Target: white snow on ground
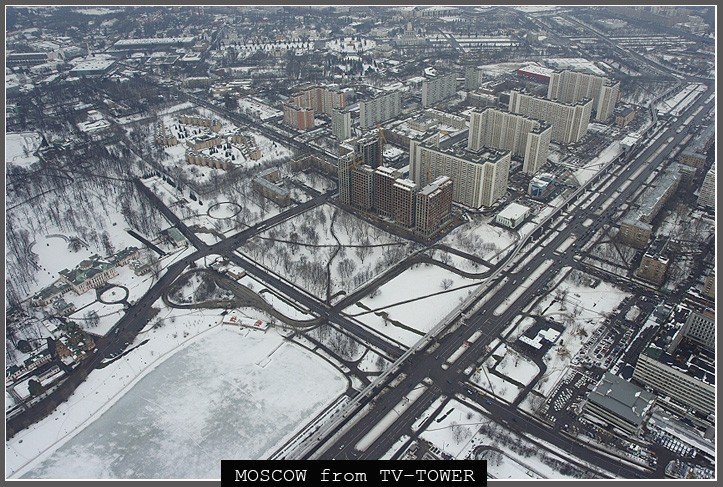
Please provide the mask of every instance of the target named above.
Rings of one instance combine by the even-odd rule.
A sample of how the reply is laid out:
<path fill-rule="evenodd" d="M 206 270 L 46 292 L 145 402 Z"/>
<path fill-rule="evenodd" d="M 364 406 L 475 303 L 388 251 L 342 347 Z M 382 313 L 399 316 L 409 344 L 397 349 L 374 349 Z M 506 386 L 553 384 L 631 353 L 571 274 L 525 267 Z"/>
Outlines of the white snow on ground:
<path fill-rule="evenodd" d="M 581 185 L 587 182 L 606 164 L 619 155 L 622 151 L 622 147 L 619 141 L 614 141 L 609 145 L 596 157 L 591 160 L 582 167 L 574 172 L 574 176 Z"/>
<path fill-rule="evenodd" d="M 219 478 L 219 461 L 224 458 L 263 458 L 346 389 L 346 381 L 340 373 L 308 351 L 287 342 L 273 331 L 264 333 L 227 327 L 216 328 L 173 355 L 123 393 L 109 409 L 51 455 L 33 463 L 22 475 L 29 478 Z M 103 375 L 128 373 L 130 360 L 122 361 L 92 374 Z M 15 456 L 19 450 L 29 450 L 27 443 L 17 444 L 17 437 L 11 440 L 8 457 L 9 463 L 23 461 Z M 65 422 L 45 425 L 60 431 Z M 45 435 L 43 443 L 51 443 L 56 435 Z M 79 403 L 74 409 L 59 406 L 72 412 L 82 407 Z M 160 333 L 173 325 L 167 324 Z"/>
<path fill-rule="evenodd" d="M 525 385 L 529 384 L 539 372 L 539 367 L 530 359 L 521 354 L 512 348 L 506 347 L 506 352 L 502 359 L 498 364 L 495 370 L 500 373 L 512 379 Z"/>
<path fill-rule="evenodd" d="M 473 284 L 478 281 L 468 279 L 435 265 L 420 264 L 412 267 L 382 286 L 375 292 L 360 301 L 364 306 L 371 309 L 386 308 L 375 312 L 370 312 L 356 304 L 346 309 L 345 312 L 353 316 L 361 313 L 366 313 L 355 318 L 377 331 L 407 346 L 411 346 L 436 325 L 471 293 L 476 289 L 474 286 L 458 289 L 462 286 Z M 443 285 L 446 281 L 449 291 L 444 293 L 392 307 L 387 306 L 404 301 L 417 298 L 444 291 Z M 404 326 L 417 330 L 416 332 L 408 330 L 388 320 L 398 321 Z M 387 315 L 386 321 L 382 313 Z"/>
<path fill-rule="evenodd" d="M 502 478 L 504 471 L 519 476 L 513 478 L 570 478 L 550 465 L 551 461 L 556 461 L 561 466 L 570 463 L 567 459 L 540 448 L 528 440 L 503 427 L 474 410 L 456 400 L 452 400 L 448 403 L 435 420 L 420 436 L 430 442 L 455 459 L 473 459 L 477 457 L 473 451 L 479 447 L 491 447 L 503 450 L 506 458 L 500 459 L 500 464 L 493 463 L 490 467 L 490 473 L 500 473 L 495 477 Z M 530 455 L 521 454 L 517 445 L 521 445 L 532 450 Z M 516 463 L 516 468 L 512 470 L 502 464 L 511 460 Z M 500 439 L 504 439 L 508 444 L 501 443 Z M 509 442 L 514 442 L 515 446 L 510 446 Z"/>
<path fill-rule="evenodd" d="M 472 273 L 482 273 L 488 270 L 489 267 L 466 258 L 451 252 L 449 252 L 442 250 L 435 250 L 429 253 L 433 259 L 440 261 L 453 267 L 460 271 Z"/>
<path fill-rule="evenodd" d="M 490 218 L 483 219 L 476 216 L 473 221 L 460 226 L 456 228 L 441 240 L 439 243 L 444 244 L 456 249 L 467 252 L 489 261 L 494 264 L 510 250 L 514 246 L 517 237 L 511 232 L 506 229 L 489 224 Z"/>
<path fill-rule="evenodd" d="M 104 304 L 100 302 L 96 302 L 81 309 L 70 315 L 70 319 L 76 321 L 84 330 L 96 335 L 103 336 L 111 329 L 124 314 L 124 306 L 121 304 Z M 99 323 L 94 326 L 89 323 L 86 317 L 86 313 L 95 312 L 99 318 Z"/>
<path fill-rule="evenodd" d="M 629 294 L 604 281 L 600 281 L 594 288 L 587 283 L 575 283 L 570 273 L 538 306 L 544 312 L 543 316 L 565 325 L 565 329 L 555 345 L 542 357 L 548 367 L 546 373 L 536 385 L 535 389 L 546 396 L 551 393 L 568 368 L 573 358 L 578 352 L 584 343 L 601 324 L 605 319 L 605 315 L 614 311 Z M 566 294 L 563 302 L 557 301 L 558 289 Z M 583 275 L 590 280 L 591 276 Z"/>
<path fill-rule="evenodd" d="M 292 178 L 320 192 L 326 192 L 332 189 L 336 186 L 334 182 L 328 178 L 317 173 L 311 172 L 297 172 Z"/>
<path fill-rule="evenodd" d="M 5 137 L 5 159 L 6 165 L 8 164 L 21 167 L 26 168 L 39 161 L 39 159 L 35 154 L 40 145 L 42 139 L 39 134 L 32 132 L 25 132 L 23 133 L 7 133 Z"/>
<path fill-rule="evenodd" d="M 485 362 L 481 368 L 471 378 L 472 382 L 495 395 L 510 403 L 514 401 L 522 389 L 515 384 L 504 379 L 504 378 L 490 372 L 494 362 L 489 363 Z"/>
<path fill-rule="evenodd" d="M 326 267 L 340 243 L 342 247 L 330 263 L 331 279 L 330 294 L 348 293 L 369 281 L 409 255 L 414 246 L 411 242 L 387 233 L 347 212 L 326 203 L 286 221 L 250 240 L 242 247 L 244 254 L 312 294 L 325 300 L 328 281 Z M 332 231 L 332 218 L 336 212 L 336 219 Z"/>

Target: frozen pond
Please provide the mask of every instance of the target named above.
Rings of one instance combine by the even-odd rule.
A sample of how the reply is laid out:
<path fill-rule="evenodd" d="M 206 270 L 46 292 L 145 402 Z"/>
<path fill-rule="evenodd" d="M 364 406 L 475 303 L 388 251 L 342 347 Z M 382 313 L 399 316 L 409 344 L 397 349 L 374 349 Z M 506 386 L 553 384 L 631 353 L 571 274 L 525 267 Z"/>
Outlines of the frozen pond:
<path fill-rule="evenodd" d="M 301 347 L 286 342 L 271 330 L 266 334 L 233 328 L 219 328 L 175 354 L 142 379 L 105 413 L 26 474 L 22 478 L 188 478 L 220 479 L 220 459 L 254 459 L 266 457 L 297 430 L 346 390 L 347 383 L 343 375 L 329 364 Z"/>

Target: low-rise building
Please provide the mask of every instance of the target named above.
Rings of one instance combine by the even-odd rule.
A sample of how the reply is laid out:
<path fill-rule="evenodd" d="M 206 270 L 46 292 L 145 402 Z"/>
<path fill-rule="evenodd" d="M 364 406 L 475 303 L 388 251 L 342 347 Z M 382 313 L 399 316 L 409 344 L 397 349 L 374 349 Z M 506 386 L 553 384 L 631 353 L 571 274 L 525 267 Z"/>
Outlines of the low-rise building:
<path fill-rule="evenodd" d="M 528 195 L 534 199 L 543 199 L 549 195 L 554 188 L 555 176 L 550 173 L 541 173 L 532 178 L 528 186 Z"/>
<path fill-rule="evenodd" d="M 628 434 L 639 435 L 651 413 L 655 400 L 655 396 L 641 388 L 609 372 L 605 372 L 601 380 L 590 393 L 584 406 L 583 411 L 606 422 Z"/>
<path fill-rule="evenodd" d="M 496 215 L 495 221 L 500 224 L 509 228 L 516 228 L 527 218 L 531 210 L 530 208 L 514 202 L 511 203 Z"/>
<path fill-rule="evenodd" d="M 83 260 L 75 269 L 64 269 L 59 272 L 61 280 L 69 285 L 79 295 L 84 293 L 90 289 L 94 289 L 100 287 L 106 283 L 112 278 L 119 274 L 114 264 L 102 258 L 98 255 L 93 255 L 89 259 Z"/>
<path fill-rule="evenodd" d="M 665 279 L 669 263 L 669 259 L 665 254 L 665 241 L 661 240 L 654 240 L 643 256 L 641 263 L 635 273 L 637 277 L 658 286 L 662 285 Z"/>
<path fill-rule="evenodd" d="M 623 107 L 615 111 L 615 122 L 616 126 L 620 128 L 624 128 L 633 122 L 635 118 L 636 112 L 632 107 Z"/>
<path fill-rule="evenodd" d="M 253 182 L 254 188 L 258 190 L 263 196 L 273 201 L 281 206 L 288 206 L 291 202 L 291 196 L 289 190 L 280 185 L 281 179 L 281 174 L 279 168 L 270 168 L 261 172 L 254 178 Z"/>
<path fill-rule="evenodd" d="M 707 309 L 701 312 L 695 311 L 691 312 L 683 328 L 683 335 L 693 341 L 710 350 L 715 351 L 716 332 L 715 319 L 714 311 Z"/>

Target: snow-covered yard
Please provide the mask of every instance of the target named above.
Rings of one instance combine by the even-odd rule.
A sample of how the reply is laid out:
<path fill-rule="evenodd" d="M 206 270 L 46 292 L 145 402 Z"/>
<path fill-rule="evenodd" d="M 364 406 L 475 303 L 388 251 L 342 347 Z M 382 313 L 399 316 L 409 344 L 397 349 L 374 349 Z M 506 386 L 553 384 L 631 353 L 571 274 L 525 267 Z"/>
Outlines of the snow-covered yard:
<path fill-rule="evenodd" d="M 356 304 L 346 309 L 345 313 L 355 316 L 359 320 L 373 329 L 407 346 L 411 346 L 436 325 L 463 300 L 477 288 L 471 285 L 477 281 L 462 277 L 452 272 L 435 265 L 422 264 L 413 266 L 382 286 L 370 295 L 360 301 L 362 306 Z M 389 306 L 412 299 L 418 300 L 396 306 Z M 449 291 L 422 299 L 417 299 L 438 292 Z M 374 312 L 367 311 L 385 308 Z"/>
<path fill-rule="evenodd" d="M 219 478 L 219 461 L 224 458 L 264 458 L 344 391 L 348 384 L 341 373 L 308 351 L 288 342 L 272 330 L 264 334 L 259 331 L 215 326 L 201 337 L 188 343 L 137 381 L 131 376 L 144 373 L 153 368 L 144 361 L 152 361 L 154 354 L 146 344 L 117 363 L 93 372 L 72 398 L 48 418 L 19 434 L 8 443 L 8 473 L 16 472 L 28 460 L 50 446 L 50 450 L 18 472 L 25 478 Z M 81 432 L 61 446 L 53 443 L 65 433 L 79 428 L 78 420 L 95 412 L 99 411 Z M 186 320 L 179 316 L 175 323 L 166 323 L 150 341 Z M 195 316 L 210 326 L 217 320 Z M 118 390 L 116 397 L 107 398 L 113 389 Z M 121 390 L 130 381 L 133 387 Z M 143 368 L 138 361 L 144 355 Z M 202 330 L 203 326 L 194 328 L 196 333 Z M 110 399 L 111 405 L 102 404 Z"/>
<path fill-rule="evenodd" d="M 623 300 L 631 295 L 610 284 L 577 271 L 572 271 L 544 300 L 535 307 L 535 313 L 565 325 L 565 329 L 555 345 L 542 357 L 548 369 L 534 388 L 546 396 L 550 394 L 569 366 L 573 358 L 579 351 L 585 342 L 604 321 L 607 315 L 615 311 Z"/>
<path fill-rule="evenodd" d="M 35 154 L 41 143 L 41 136 L 34 132 L 25 132 L 21 133 L 7 133 L 5 137 L 6 144 L 5 149 L 5 163 L 11 165 L 26 168 L 39 161 L 38 157 Z"/>

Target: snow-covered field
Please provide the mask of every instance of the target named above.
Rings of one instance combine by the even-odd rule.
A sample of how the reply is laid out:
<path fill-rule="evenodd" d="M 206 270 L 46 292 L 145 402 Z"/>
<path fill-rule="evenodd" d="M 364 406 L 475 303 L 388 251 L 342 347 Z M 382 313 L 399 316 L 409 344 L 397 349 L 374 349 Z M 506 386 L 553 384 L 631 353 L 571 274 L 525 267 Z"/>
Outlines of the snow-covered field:
<path fill-rule="evenodd" d="M 475 218 L 472 222 L 460 226 L 456 228 L 439 242 L 453 248 L 473 254 L 494 264 L 510 250 L 518 238 L 513 233 L 501 227 L 491 225 L 488 219 Z"/>
<path fill-rule="evenodd" d="M 35 154 L 41 143 L 41 136 L 33 132 L 25 132 L 23 133 L 7 133 L 5 137 L 6 144 L 5 149 L 5 160 L 6 164 L 27 168 L 40 160 Z"/>
<path fill-rule="evenodd" d="M 355 304 L 344 311 L 352 316 L 364 312 L 357 319 L 375 330 L 407 346 L 413 345 L 423 335 L 430 330 L 477 288 L 472 286 L 461 289 L 456 289 L 466 285 L 475 284 L 475 280 L 465 278 L 435 265 L 420 264 L 412 267 L 382 286 L 375 292 L 360 301 L 364 307 Z M 449 292 L 444 293 L 392 307 L 387 307 L 397 303 L 444 291 L 445 284 Z M 374 310 L 380 308 L 388 308 L 375 312 L 366 313 L 365 307 Z"/>
<path fill-rule="evenodd" d="M 268 455 L 300 427 L 345 390 L 347 383 L 341 373 L 308 351 L 288 342 L 276 333 L 226 327 L 216 327 L 168 358 L 121 395 L 113 405 L 64 445 L 25 468 L 21 474 L 25 478 L 219 478 L 219 460 L 226 458 L 260 458 Z M 18 437 L 32 437 L 31 431 L 12 439 L 8 445 L 9 473 L 14 471 L 13 465 L 26 461 L 18 453 L 29 450 L 27 443 L 18 444 Z M 134 370 L 121 362 L 90 375 L 122 374 Z M 64 426 L 46 420 L 42 422 L 60 434 Z M 49 444 L 56 439 L 52 433 L 37 439 Z"/>

